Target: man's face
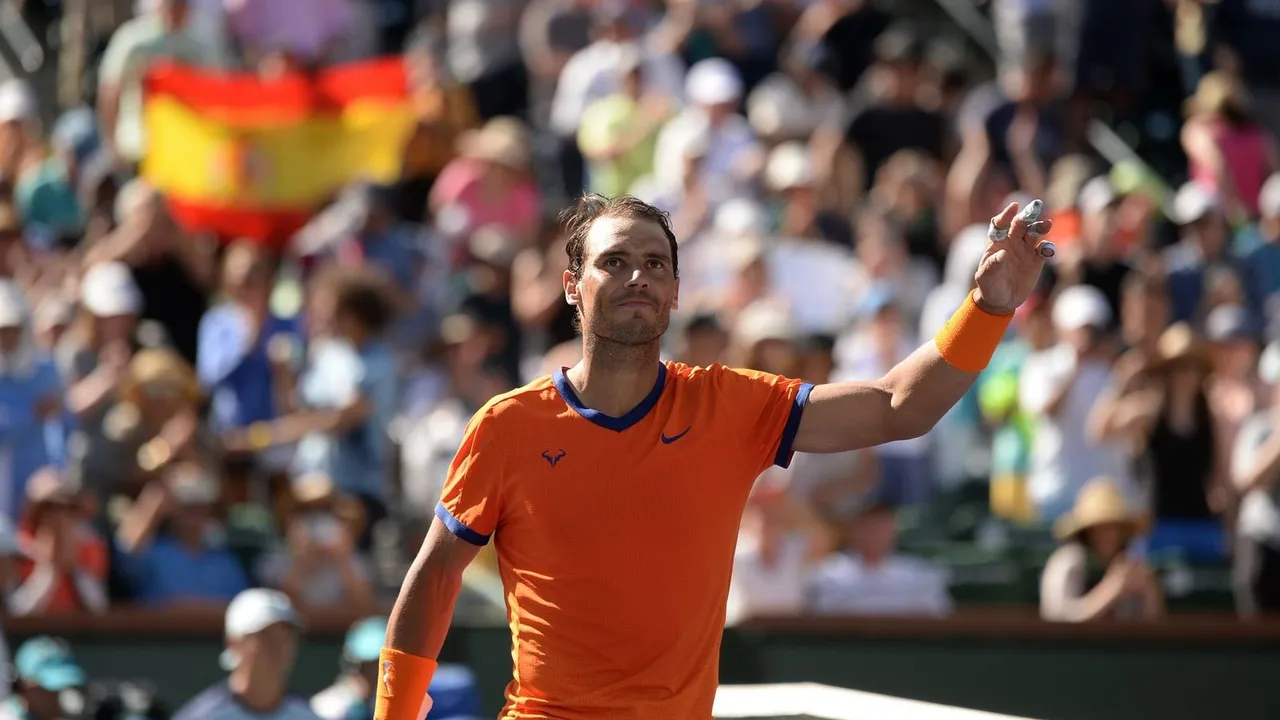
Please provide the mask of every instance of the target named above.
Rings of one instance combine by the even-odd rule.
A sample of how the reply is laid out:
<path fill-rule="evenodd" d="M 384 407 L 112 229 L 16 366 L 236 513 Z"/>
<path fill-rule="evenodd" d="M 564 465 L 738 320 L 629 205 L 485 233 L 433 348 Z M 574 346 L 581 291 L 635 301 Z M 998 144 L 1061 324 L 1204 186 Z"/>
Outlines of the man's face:
<path fill-rule="evenodd" d="M 659 339 L 667 329 L 671 311 L 678 307 L 678 283 L 669 241 L 657 223 L 641 219 L 605 217 L 595 221 L 588 232 L 584 250 L 584 264 L 580 278 L 567 271 L 563 276 L 566 301 L 578 307 L 582 320 L 583 332 L 624 345 L 647 345 Z"/>
<path fill-rule="evenodd" d="M 251 665 L 255 672 L 276 672 L 286 676 L 292 671 L 297 647 L 297 631 L 288 623 L 277 623 L 259 632 L 245 637 L 238 641 L 237 649 L 243 662 Z"/>

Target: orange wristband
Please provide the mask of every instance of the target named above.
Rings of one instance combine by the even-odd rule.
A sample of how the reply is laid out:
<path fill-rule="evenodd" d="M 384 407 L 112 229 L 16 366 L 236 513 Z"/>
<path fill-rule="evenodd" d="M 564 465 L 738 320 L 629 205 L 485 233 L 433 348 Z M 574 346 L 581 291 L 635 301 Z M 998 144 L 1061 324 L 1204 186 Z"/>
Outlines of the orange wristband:
<path fill-rule="evenodd" d="M 432 677 L 437 667 L 437 661 L 421 657 L 384 647 L 380 653 L 374 720 L 420 720 L 420 713 L 427 696 Z"/>
<path fill-rule="evenodd" d="M 972 291 L 962 305 L 935 337 L 935 345 L 945 361 L 955 368 L 964 372 L 977 373 L 985 369 L 1006 332 L 1013 315 L 994 315 L 983 310 L 977 305 Z"/>

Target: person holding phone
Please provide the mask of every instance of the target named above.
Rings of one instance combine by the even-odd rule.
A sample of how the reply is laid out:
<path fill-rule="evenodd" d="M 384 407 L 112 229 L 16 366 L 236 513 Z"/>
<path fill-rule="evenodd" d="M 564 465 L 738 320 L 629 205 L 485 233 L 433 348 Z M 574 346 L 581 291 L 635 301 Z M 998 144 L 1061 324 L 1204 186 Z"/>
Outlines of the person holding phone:
<path fill-rule="evenodd" d="M 330 477 L 322 473 L 308 473 L 292 480 L 292 507 L 285 513 L 286 547 L 267 555 L 261 564 L 259 575 L 264 582 L 285 592 L 299 606 L 309 610 L 340 608 L 350 611 L 371 610 L 374 599 L 371 583 L 372 569 L 368 560 L 356 550 L 356 541 L 364 526 L 364 514 L 359 501 L 340 493 Z"/>

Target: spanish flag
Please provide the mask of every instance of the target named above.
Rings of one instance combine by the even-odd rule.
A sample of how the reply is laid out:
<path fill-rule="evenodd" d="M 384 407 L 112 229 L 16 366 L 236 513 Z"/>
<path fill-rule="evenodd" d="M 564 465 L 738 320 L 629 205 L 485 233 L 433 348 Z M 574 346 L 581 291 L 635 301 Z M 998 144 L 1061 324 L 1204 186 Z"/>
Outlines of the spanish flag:
<path fill-rule="evenodd" d="M 289 75 L 269 81 L 250 74 L 213 74 L 189 67 L 166 65 L 153 68 L 145 78 L 144 113 L 147 147 L 141 174 L 165 196 L 178 222 L 190 232 L 212 232 L 222 239 L 249 238 L 277 245 L 283 244 L 323 203 L 353 179 L 394 182 L 400 174 L 403 151 L 415 125 L 402 59 L 391 58 L 333 67 L 313 76 Z"/>

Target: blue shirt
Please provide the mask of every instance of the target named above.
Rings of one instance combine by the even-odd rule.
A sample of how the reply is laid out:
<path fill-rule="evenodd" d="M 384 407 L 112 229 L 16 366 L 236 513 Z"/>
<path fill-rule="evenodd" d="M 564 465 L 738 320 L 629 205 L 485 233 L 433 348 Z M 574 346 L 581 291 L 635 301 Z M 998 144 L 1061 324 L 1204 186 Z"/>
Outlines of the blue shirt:
<path fill-rule="evenodd" d="M 277 415 L 272 368 L 267 352 L 267 343 L 277 334 L 297 335 L 298 328 L 294 321 L 269 316 L 254 346 L 250 347 L 249 327 L 241 309 L 233 304 L 222 304 L 209 310 L 201 319 L 198 334 L 196 369 L 200 382 L 211 394 L 211 422 L 217 428 L 233 428 L 244 427 L 254 422 L 273 419 Z"/>
<path fill-rule="evenodd" d="M 177 599 L 224 600 L 229 602 L 235 595 L 249 587 L 248 579 L 238 559 L 224 547 L 206 547 L 202 552 L 194 552 L 167 535 L 158 535 L 149 547 L 122 559 L 124 567 L 139 600 L 149 605 L 165 605 Z"/>
<path fill-rule="evenodd" d="M 14 191 L 15 201 L 22 216 L 28 224 L 42 226 L 54 234 L 79 232 L 84 226 L 83 214 L 75 189 L 67 176 L 66 164 L 62 159 L 54 158 L 45 161 L 39 166 L 19 179 Z"/>
<path fill-rule="evenodd" d="M 400 224 L 379 235 L 361 237 L 360 242 L 361 251 L 365 260 L 393 278 L 403 291 L 412 291 L 416 282 L 418 269 L 423 260 L 423 255 L 414 244 L 416 239 L 413 228 Z"/>
<path fill-rule="evenodd" d="M 372 407 L 369 417 L 357 427 L 341 434 L 315 433 L 304 437 L 299 443 L 295 454 L 294 469 L 295 473 L 326 472 L 344 493 L 364 495 L 379 500 L 385 499 L 390 446 L 388 428 L 397 408 L 398 386 L 394 357 L 383 343 L 370 343 L 358 351 L 346 342 L 325 339 L 315 347 L 310 362 L 301 379 L 299 387 L 301 398 L 308 407 L 316 409 L 336 409 L 345 407 L 360 398 L 366 399 Z"/>
<path fill-rule="evenodd" d="M 60 397 L 62 385 L 59 374 L 52 360 L 43 356 L 37 358 L 31 368 L 0 375 L 0 489 L 0 511 L 13 519 L 23 503 L 27 480 L 34 472 L 47 465 L 61 462 L 61 428 L 59 417 L 49 422 L 37 418 L 37 407 L 42 400 Z"/>
<path fill-rule="evenodd" d="M 267 713 L 255 713 L 241 704 L 230 691 L 228 684 L 224 681 L 209 688 L 191 700 L 174 715 L 172 720 L 320 720 L 303 700 L 291 696 L 286 698 L 274 711 Z"/>

